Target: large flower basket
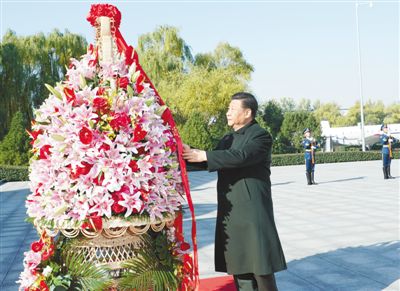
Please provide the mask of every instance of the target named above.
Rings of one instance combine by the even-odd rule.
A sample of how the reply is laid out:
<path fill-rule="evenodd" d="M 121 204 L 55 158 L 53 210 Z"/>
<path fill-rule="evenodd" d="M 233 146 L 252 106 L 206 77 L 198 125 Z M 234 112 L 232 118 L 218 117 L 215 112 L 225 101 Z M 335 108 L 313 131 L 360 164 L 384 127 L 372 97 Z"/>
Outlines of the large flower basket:
<path fill-rule="evenodd" d="M 121 15 L 116 7 L 106 4 L 92 5 L 88 18 L 96 32 L 96 45 L 90 45 L 86 54 L 79 59 L 72 59 L 66 73 L 66 78 L 55 86 L 46 85 L 50 92 L 49 97 L 35 113 L 35 121 L 30 132 L 33 156 L 30 163 L 30 177 L 32 194 L 28 196 L 26 204 L 29 218 L 37 229 L 40 239 L 32 243 L 31 250 L 25 253 L 24 266 L 19 282 L 22 290 L 106 290 L 110 288 L 124 290 L 198 290 L 198 277 L 194 215 L 184 162 L 181 157 L 182 144 L 170 111 L 165 105 L 151 82 L 141 67 L 136 51 L 124 41 L 119 30 Z M 192 216 L 192 246 L 184 240 L 182 222 L 182 205 L 187 202 Z"/>

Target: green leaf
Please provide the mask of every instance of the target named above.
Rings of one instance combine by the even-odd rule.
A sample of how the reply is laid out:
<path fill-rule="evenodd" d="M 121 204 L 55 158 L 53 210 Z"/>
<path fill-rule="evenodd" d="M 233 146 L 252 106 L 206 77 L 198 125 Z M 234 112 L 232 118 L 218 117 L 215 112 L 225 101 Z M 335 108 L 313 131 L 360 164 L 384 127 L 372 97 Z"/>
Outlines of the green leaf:
<path fill-rule="evenodd" d="M 82 255 L 74 253 L 68 248 L 64 253 L 65 267 L 68 271 L 69 275 L 73 278 L 75 282 L 78 282 L 80 286 L 80 290 L 88 290 L 92 291 L 99 290 L 104 290 L 108 288 L 112 284 L 112 280 L 109 275 L 109 269 L 104 266 L 100 266 L 96 265 L 91 262 L 86 261 Z"/>
<path fill-rule="evenodd" d="M 134 91 L 130 85 L 128 85 L 127 88 L 127 92 L 129 97 L 132 97 L 134 95 Z"/>
<path fill-rule="evenodd" d="M 57 134 L 52 134 L 51 137 L 53 139 L 56 141 L 60 141 L 60 142 L 65 140 L 65 137 L 61 135 Z"/>
<path fill-rule="evenodd" d="M 46 88 L 55 96 L 59 99 L 62 100 L 62 94 L 57 90 L 48 84 L 45 84 Z"/>
<path fill-rule="evenodd" d="M 86 87 L 87 85 L 86 80 L 84 76 L 80 75 L 80 88 L 82 89 Z"/>

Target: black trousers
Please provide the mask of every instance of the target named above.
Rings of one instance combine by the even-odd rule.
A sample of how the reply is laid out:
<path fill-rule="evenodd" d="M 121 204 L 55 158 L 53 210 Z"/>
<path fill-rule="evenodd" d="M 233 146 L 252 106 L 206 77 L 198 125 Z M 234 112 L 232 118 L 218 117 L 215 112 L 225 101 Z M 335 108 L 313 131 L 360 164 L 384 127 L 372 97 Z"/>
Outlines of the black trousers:
<path fill-rule="evenodd" d="M 274 274 L 266 275 L 256 275 L 249 273 L 250 274 L 246 274 L 234 275 L 234 277 L 235 285 L 238 291 L 278 291 L 275 279 Z"/>

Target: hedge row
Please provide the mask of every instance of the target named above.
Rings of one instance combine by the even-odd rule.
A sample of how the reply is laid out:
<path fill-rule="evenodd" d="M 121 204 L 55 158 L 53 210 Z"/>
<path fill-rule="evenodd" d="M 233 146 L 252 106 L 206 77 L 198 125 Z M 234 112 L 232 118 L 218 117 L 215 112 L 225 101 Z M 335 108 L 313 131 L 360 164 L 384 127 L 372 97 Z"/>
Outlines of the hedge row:
<path fill-rule="evenodd" d="M 0 165 L 0 180 L 11 181 L 25 181 L 29 180 L 29 176 L 28 167 L 26 166 L 18 166 Z"/>
<path fill-rule="evenodd" d="M 352 151 L 348 152 L 325 152 L 327 153 L 319 152 L 316 153 L 316 164 L 359 161 L 380 160 L 381 158 L 381 151 L 371 151 L 365 152 L 357 151 Z M 24 166 L 14 166 L 0 165 L 0 180 L 13 181 L 28 181 L 28 167 Z M 282 166 L 297 165 L 304 164 L 304 153 L 299 153 L 297 154 L 277 154 L 272 156 L 272 166 Z M 395 160 L 400 158 L 400 152 L 395 150 L 394 155 Z M 198 169 L 192 168 L 188 166 L 188 171 L 196 170 L 200 170 Z"/>
<path fill-rule="evenodd" d="M 382 156 L 380 151 L 369 151 L 365 152 L 359 151 L 349 151 L 345 152 L 316 152 L 316 164 L 328 163 L 349 162 L 357 161 L 361 161 L 380 160 Z M 277 154 L 272 156 L 272 166 L 283 166 L 304 164 L 304 153 L 299 153 L 297 154 Z M 395 159 L 397 159 L 400 157 L 400 153 L 396 150 L 393 154 Z"/>

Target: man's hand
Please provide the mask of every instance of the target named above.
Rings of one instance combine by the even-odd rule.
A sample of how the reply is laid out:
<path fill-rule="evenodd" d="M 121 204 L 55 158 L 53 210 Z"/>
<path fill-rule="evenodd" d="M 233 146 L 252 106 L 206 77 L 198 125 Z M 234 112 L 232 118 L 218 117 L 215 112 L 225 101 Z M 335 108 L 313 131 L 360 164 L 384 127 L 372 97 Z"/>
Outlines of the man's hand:
<path fill-rule="evenodd" d="M 183 153 L 188 152 L 191 150 L 190 146 L 186 144 L 183 143 Z"/>
<path fill-rule="evenodd" d="M 189 162 L 202 162 L 207 161 L 207 159 L 206 152 L 201 150 L 195 149 L 191 149 L 186 145 L 184 145 L 183 156 L 183 158 Z"/>

